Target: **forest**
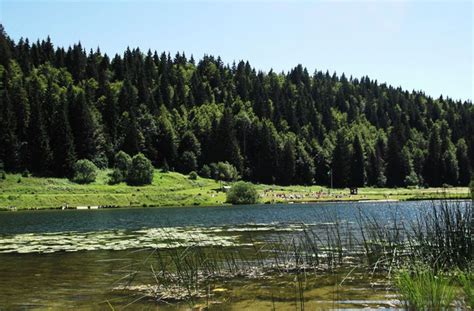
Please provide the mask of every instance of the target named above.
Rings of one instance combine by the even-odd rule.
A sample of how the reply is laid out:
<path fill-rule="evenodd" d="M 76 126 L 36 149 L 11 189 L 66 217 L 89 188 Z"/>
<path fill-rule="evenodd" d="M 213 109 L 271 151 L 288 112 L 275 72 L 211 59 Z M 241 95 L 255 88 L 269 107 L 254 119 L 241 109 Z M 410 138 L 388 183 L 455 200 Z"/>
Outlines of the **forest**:
<path fill-rule="evenodd" d="M 12 40 L 0 24 L 0 161 L 6 172 L 30 172 L 37 176 L 69 177 L 77 160 L 88 159 L 100 168 L 112 167 L 116 152 L 123 151 L 130 155 L 143 153 L 156 167 L 188 174 L 194 170 L 204 177 L 212 177 L 212 169 L 218 162 L 232 165 L 243 180 L 259 183 L 286 185 L 295 184 L 329 185 L 332 179 L 334 187 L 386 187 L 468 185 L 471 178 L 474 161 L 474 108 L 471 101 L 454 100 L 444 96 L 433 98 L 420 91 L 409 91 L 372 80 L 367 76 L 356 78 L 317 70 L 310 74 L 301 64 L 286 72 L 260 72 L 243 60 L 225 65 L 221 58 L 207 55 L 198 61 L 181 53 L 172 56 L 168 53 L 127 48 L 122 55 L 109 56 L 98 49 L 88 51 L 79 43 L 67 48 L 54 46 L 49 37 L 41 41 L 31 42 L 27 39 Z"/>

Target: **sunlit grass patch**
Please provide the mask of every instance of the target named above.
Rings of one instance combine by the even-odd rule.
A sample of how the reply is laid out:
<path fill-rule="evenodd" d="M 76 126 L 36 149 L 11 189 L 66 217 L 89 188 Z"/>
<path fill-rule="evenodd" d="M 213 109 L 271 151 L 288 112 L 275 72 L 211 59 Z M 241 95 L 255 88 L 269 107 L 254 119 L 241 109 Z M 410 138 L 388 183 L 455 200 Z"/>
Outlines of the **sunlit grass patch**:
<path fill-rule="evenodd" d="M 409 269 L 403 269 L 397 272 L 395 278 L 395 284 L 399 292 L 402 301 L 409 310 L 445 310 L 449 308 L 456 297 L 456 289 L 454 285 L 453 277 L 447 274 L 441 273 L 436 273 L 428 267 L 424 266 L 416 266 Z"/>

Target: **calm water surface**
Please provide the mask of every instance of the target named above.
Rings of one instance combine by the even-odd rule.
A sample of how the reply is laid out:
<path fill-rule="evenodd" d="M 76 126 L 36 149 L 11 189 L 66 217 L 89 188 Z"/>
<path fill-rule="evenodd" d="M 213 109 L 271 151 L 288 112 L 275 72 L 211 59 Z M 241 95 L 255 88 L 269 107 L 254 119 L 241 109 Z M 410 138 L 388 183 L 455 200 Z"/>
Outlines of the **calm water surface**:
<path fill-rule="evenodd" d="M 303 224 L 316 227 L 338 219 L 339 222 L 355 223 L 360 212 L 372 215 L 379 222 L 387 222 L 395 216 L 412 221 L 419 212 L 431 209 L 434 203 L 429 200 L 397 203 L 334 203 L 201 207 L 149 208 L 92 210 L 0 212 L 0 309 L 61 308 L 107 309 L 106 300 L 114 304 L 123 305 L 134 298 L 120 296 L 111 290 L 119 279 L 130 269 L 130 264 L 144 263 L 152 249 L 157 249 L 184 246 L 188 243 L 210 246 L 237 247 L 249 233 L 263 240 L 268 239 L 276 232 L 290 235 L 299 230 Z M 138 306 L 143 309 L 163 308 L 165 306 L 143 301 Z"/>

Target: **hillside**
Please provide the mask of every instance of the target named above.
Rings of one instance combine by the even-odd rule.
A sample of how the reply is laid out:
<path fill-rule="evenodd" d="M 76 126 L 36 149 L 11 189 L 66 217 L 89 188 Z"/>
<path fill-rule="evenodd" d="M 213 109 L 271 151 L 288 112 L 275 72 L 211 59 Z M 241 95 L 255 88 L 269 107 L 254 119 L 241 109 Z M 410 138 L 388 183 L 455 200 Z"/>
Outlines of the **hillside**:
<path fill-rule="evenodd" d="M 219 57 L 207 56 L 198 61 L 179 53 L 172 57 L 168 54 L 149 51 L 144 53 L 138 49 L 127 49 L 124 54 L 111 57 L 97 50 L 87 52 L 80 43 L 67 48 L 55 47 L 49 38 L 31 44 L 26 38 L 14 43 L 1 26 L 0 34 L 0 160 L 7 172 L 20 173 L 27 170 L 36 176 L 66 177 L 71 175 L 72 165 L 79 159 L 89 159 L 102 169 L 112 166 L 115 153 L 122 150 L 132 155 L 142 151 L 157 168 L 166 167 L 185 174 L 195 170 L 205 177 L 212 163 L 224 161 L 231 163 L 245 180 L 269 184 L 329 185 L 332 175 L 334 187 L 361 186 L 392 187 L 426 185 L 437 187 L 444 185 L 465 186 L 470 182 L 474 158 L 474 109 L 471 101 L 455 101 L 446 97 L 432 98 L 419 91 L 408 91 L 379 83 L 367 77 L 357 78 L 320 71 L 309 73 L 301 64 L 286 73 L 259 72 L 243 61 L 226 66 Z"/>

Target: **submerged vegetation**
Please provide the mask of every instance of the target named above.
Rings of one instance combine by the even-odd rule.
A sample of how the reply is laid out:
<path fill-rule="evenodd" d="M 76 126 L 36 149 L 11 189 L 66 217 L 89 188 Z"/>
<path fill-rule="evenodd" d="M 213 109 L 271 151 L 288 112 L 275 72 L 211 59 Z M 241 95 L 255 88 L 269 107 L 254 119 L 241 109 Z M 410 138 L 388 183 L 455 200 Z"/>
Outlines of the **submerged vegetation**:
<path fill-rule="evenodd" d="M 241 240 L 242 246 L 201 248 L 198 244 L 157 250 L 147 259 L 146 267 L 151 267 L 152 284 L 139 285 L 133 281 L 138 271 L 130 274 L 126 285 L 116 287 L 121 291 L 138 291 L 145 297 L 160 302 L 184 301 L 192 306 L 222 299 L 222 303 L 243 285 L 257 282 L 279 284 L 280 290 L 272 288 L 266 299 L 273 301 L 285 301 L 302 311 L 312 300 L 311 295 L 315 280 L 322 276 L 339 276 L 333 283 L 334 299 L 348 284 L 364 275 L 365 279 L 384 287 L 401 299 L 399 303 L 385 299 L 387 306 L 405 306 L 409 309 L 420 310 L 443 310 L 458 306 L 468 308 L 472 302 L 472 269 L 474 249 L 472 238 L 473 207 L 469 201 L 435 204 L 428 210 L 420 210 L 415 219 L 402 219 L 396 212 L 386 222 L 379 219 L 376 224 L 370 214 L 360 213 L 357 222 L 340 221 L 336 215 L 330 223 L 293 227 L 289 232 L 275 232 L 271 241 L 262 241 L 250 236 Z"/>

